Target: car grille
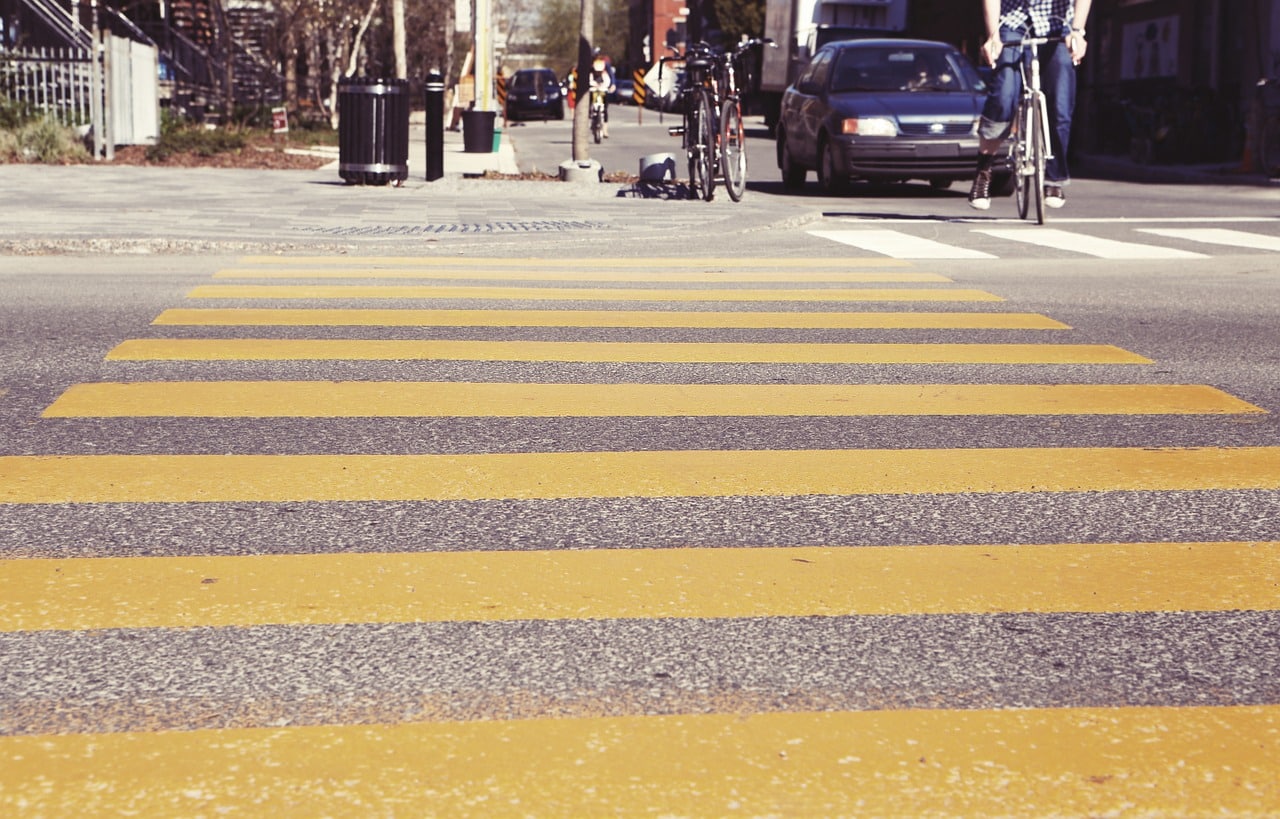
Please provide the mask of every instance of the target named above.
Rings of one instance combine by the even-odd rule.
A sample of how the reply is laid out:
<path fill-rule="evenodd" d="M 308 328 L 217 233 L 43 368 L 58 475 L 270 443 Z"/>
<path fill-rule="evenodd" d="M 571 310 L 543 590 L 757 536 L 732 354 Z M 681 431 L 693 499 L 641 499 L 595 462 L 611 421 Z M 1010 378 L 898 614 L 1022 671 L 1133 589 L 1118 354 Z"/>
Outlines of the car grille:
<path fill-rule="evenodd" d="M 900 127 L 901 134 L 913 136 L 959 136 L 968 135 L 973 129 L 973 121 L 966 122 L 948 122 L 942 123 L 920 122 L 901 122 Z M 942 131 L 935 130 L 934 125 L 942 125 Z"/>

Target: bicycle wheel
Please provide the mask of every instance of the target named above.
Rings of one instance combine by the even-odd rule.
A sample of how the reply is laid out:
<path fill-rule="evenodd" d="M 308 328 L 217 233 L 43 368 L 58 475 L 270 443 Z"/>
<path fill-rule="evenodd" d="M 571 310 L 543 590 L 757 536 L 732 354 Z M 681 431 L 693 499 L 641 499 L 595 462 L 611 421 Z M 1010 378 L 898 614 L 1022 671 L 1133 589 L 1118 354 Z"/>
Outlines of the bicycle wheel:
<path fill-rule="evenodd" d="M 602 142 L 603 124 L 603 116 L 597 111 L 593 111 L 591 118 L 591 131 L 594 143 L 598 144 Z"/>
<path fill-rule="evenodd" d="M 706 90 L 701 88 L 696 91 L 691 104 L 690 119 L 686 129 L 686 138 L 688 147 L 690 184 L 693 194 L 706 201 L 712 201 L 715 185 L 713 158 L 715 149 L 715 136 L 710 103 Z"/>
<path fill-rule="evenodd" d="M 1048 136 L 1045 129 L 1046 117 L 1044 108 L 1045 102 L 1043 97 L 1036 97 L 1032 120 L 1031 140 L 1032 158 L 1031 193 L 1034 201 L 1037 224 L 1044 225 L 1046 218 L 1045 191 L 1045 180 L 1048 149 Z"/>
<path fill-rule="evenodd" d="M 744 129 L 737 100 L 732 98 L 725 101 L 721 114 L 720 145 L 722 166 L 725 188 L 733 202 L 741 201 L 745 190 L 747 160 Z"/>
<path fill-rule="evenodd" d="M 1032 156 L 1031 135 L 1033 128 L 1031 121 L 1033 112 L 1031 105 L 1025 102 L 1019 106 L 1016 122 L 1017 132 L 1013 148 L 1015 195 L 1019 219 L 1026 219 L 1029 212 L 1032 178 L 1034 174 L 1032 168 Z"/>

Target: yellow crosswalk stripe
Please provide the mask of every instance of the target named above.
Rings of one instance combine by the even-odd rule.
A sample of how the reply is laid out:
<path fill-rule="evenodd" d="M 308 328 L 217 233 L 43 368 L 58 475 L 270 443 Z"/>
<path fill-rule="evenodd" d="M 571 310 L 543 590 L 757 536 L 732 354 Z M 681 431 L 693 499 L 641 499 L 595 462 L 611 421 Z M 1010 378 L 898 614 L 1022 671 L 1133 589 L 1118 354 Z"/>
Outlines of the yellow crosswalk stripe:
<path fill-rule="evenodd" d="M 706 269 L 732 271 L 748 269 L 800 269 L 904 267 L 911 266 L 909 261 L 880 257 L 858 257 L 848 256 L 813 258 L 801 257 L 754 258 L 734 257 L 607 258 L 584 260 L 567 260 L 560 258 L 447 257 L 413 256 L 408 257 L 331 255 L 325 256 L 269 256 L 258 255 L 242 257 L 239 261 L 242 265 L 285 266 L 310 265 L 358 265 L 364 267 L 384 267 L 399 266 L 459 268 L 487 267 L 496 269 L 511 268 L 523 269 L 536 268 L 570 269 L 585 264 L 605 268 L 657 270 L 676 269 Z"/>
<path fill-rule="evenodd" d="M 950 415 L 1177 414 L 1262 413 L 1260 409 L 1212 387 L 1189 385 L 1078 385 L 930 384 L 822 385 L 574 384 L 442 382 L 305 381 L 186 381 L 176 382 L 85 383 L 71 386 L 42 414 L 46 417 L 589 417 Z"/>
<path fill-rule="evenodd" d="M 935 273 L 896 271 L 850 271 L 816 272 L 728 270 L 657 270 L 633 268 L 633 272 L 597 269 L 593 266 L 555 270 L 535 269 L 510 269 L 478 271 L 474 268 L 384 267 L 361 266 L 336 268 L 327 267 L 253 268 L 227 268 L 213 273 L 214 279 L 445 279 L 476 278 L 523 281 L 642 282 L 753 282 L 804 283 L 827 282 L 860 283 L 949 283 L 951 278 Z"/>
<path fill-rule="evenodd" d="M 135 339 L 123 341 L 106 355 L 108 361 L 181 360 L 417 360 L 545 362 L 690 363 L 885 364 L 1150 364 L 1149 359 L 1110 345 L 1068 344 L 937 344 L 622 342 L 318 339 Z"/>
<path fill-rule="evenodd" d="M 786 312 L 555 310 L 423 310 L 407 308 L 389 309 L 179 308 L 165 310 L 152 322 L 157 325 L 250 326 L 408 326 L 682 328 L 797 329 L 986 329 L 1053 330 L 1070 329 L 1068 325 L 1041 315 L 1029 313 L 946 312 Z"/>
<path fill-rule="evenodd" d="M 1271 816 L 1280 800 L 1280 706 L 1227 706 L 714 714 L 205 730 L 140 733 L 0 737 L 0 806 L 35 815 L 132 815 L 178 817 L 220 812 L 290 816 L 371 815 L 400 805 L 413 814 L 449 816 L 539 815 L 598 816 L 640 812 L 682 816 L 771 815 L 804 816 L 1105 816 L 1125 814 L 1179 816 L 1203 810 L 1230 816 Z"/>
<path fill-rule="evenodd" d="M 1004 449 L 617 451 L 431 455 L 70 455 L 0 456 L 0 503 L 77 503 L 365 501 L 849 495 L 942 493 L 1004 493 L 1280 489 L 1280 447 L 1232 448 L 1012 448 Z"/>
<path fill-rule="evenodd" d="M 0 632 L 24 631 L 410 622 L 602 619 L 717 618 L 948 614 L 1280 610 L 1280 543 L 1147 543 L 969 546 L 620 549 L 616 550 L 337 554 L 0 560 Z"/>
<path fill-rule="evenodd" d="M 630 288 L 409 285 L 234 285 L 199 285 L 188 292 L 188 298 L 199 299 L 407 299 L 430 300 L 503 300 L 714 302 L 779 302 L 783 301 L 840 302 L 997 302 L 1004 299 L 984 291 L 956 288 L 774 288 L 752 289 L 731 287 L 686 289 Z"/>

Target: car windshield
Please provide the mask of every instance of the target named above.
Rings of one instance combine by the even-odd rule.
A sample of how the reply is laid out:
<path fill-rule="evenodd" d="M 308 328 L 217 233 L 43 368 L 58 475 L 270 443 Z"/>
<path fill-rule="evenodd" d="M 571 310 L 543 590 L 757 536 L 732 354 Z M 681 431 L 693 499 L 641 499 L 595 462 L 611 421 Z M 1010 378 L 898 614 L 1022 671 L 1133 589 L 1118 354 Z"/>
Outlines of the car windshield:
<path fill-rule="evenodd" d="M 831 86 L 832 92 L 866 91 L 871 92 L 918 92 L 922 91 L 945 92 L 968 92 L 973 90 L 973 78 L 956 55 L 938 48 L 915 49 L 885 46 L 841 49 L 835 62 Z"/>
<path fill-rule="evenodd" d="M 512 83 L 512 89 L 520 91 L 534 92 L 538 90 L 538 79 L 544 75 L 540 72 L 526 72 L 522 71 L 515 74 Z M 544 82 L 544 85 L 549 84 Z"/>

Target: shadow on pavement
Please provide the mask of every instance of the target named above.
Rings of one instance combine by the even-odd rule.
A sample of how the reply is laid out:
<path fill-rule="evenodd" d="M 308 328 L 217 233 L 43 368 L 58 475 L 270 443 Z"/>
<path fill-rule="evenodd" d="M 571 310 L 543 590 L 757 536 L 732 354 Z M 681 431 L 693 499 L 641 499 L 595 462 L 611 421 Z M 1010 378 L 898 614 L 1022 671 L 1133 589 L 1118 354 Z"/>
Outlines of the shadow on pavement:
<path fill-rule="evenodd" d="M 677 199 L 684 200 L 697 198 L 686 182 L 662 182 L 638 181 L 629 186 L 619 190 L 617 196 L 621 198 L 633 198 L 670 200 Z"/>

